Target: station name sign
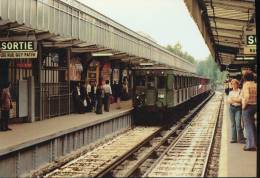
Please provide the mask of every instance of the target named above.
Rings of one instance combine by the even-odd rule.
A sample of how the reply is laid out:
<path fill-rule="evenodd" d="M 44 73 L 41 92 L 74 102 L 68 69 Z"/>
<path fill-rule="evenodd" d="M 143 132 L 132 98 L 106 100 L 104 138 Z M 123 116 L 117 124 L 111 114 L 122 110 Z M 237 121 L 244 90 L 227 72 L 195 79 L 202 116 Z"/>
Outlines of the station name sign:
<path fill-rule="evenodd" d="M 249 45 L 256 45 L 256 35 L 247 35 L 246 38 L 246 44 Z"/>
<path fill-rule="evenodd" d="M 37 46 L 36 41 L 0 41 L 0 58 L 3 59 L 12 59 L 33 58 L 37 58 Z"/>

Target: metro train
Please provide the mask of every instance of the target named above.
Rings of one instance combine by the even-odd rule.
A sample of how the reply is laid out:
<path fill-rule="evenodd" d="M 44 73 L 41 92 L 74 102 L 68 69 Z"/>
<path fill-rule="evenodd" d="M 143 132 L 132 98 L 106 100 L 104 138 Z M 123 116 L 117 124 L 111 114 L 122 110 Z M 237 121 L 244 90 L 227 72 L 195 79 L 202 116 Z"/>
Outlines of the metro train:
<path fill-rule="evenodd" d="M 186 107 L 189 105 L 189 101 L 207 96 L 211 90 L 211 86 L 210 81 L 208 78 L 200 76 L 194 73 L 186 72 L 177 69 L 164 67 L 140 67 L 133 70 L 134 74 L 133 103 L 135 112 L 143 116 L 148 113 L 152 114 L 159 113 L 163 114 L 168 112 L 176 108 Z"/>

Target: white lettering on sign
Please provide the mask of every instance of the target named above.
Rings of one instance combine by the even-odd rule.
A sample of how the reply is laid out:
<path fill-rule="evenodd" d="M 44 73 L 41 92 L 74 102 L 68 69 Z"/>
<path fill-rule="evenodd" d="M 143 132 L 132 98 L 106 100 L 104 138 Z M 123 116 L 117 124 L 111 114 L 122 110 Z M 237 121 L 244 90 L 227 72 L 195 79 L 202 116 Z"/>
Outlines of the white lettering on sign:
<path fill-rule="evenodd" d="M 1 54 L 0 52 L 0 59 L 15 59 L 30 58 L 37 58 L 37 52 L 34 51 L 30 52 L 13 52 L 15 51 L 9 52 L 4 52 L 3 50 Z"/>
<path fill-rule="evenodd" d="M 256 45 L 256 35 L 247 35 L 247 45 Z"/>
<path fill-rule="evenodd" d="M 31 51 L 35 50 L 34 47 L 34 42 L 32 41 L 0 41 L 0 48 L 1 50 L 10 51 Z"/>

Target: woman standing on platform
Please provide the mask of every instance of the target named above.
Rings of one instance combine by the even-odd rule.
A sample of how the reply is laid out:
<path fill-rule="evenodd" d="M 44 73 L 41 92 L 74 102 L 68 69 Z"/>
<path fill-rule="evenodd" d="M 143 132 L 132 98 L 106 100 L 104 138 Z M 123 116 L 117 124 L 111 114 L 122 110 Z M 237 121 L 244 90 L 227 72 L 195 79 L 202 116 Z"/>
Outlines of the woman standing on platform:
<path fill-rule="evenodd" d="M 257 85 L 254 81 L 254 76 L 252 72 L 250 71 L 246 71 L 243 77 L 244 81 L 242 91 L 242 116 L 246 134 L 246 146 L 244 147 L 244 151 L 256 151 L 256 127 L 254 121 L 254 116 L 256 112 L 256 103 L 257 89 Z"/>
<path fill-rule="evenodd" d="M 236 142 L 244 143 L 244 139 L 242 130 L 241 125 L 241 109 L 242 111 L 241 104 L 241 99 L 240 95 L 241 91 L 238 87 L 239 87 L 239 81 L 235 79 L 232 79 L 231 81 L 232 91 L 230 91 L 227 101 L 230 105 L 229 109 L 231 124 L 231 139 L 230 143 L 238 143 Z"/>

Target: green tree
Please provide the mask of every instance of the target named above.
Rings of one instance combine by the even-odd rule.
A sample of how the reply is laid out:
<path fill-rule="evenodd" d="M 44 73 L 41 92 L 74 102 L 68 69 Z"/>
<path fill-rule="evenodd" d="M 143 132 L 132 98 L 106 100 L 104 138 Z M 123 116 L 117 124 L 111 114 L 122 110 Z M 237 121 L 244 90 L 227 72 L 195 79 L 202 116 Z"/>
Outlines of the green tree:
<path fill-rule="evenodd" d="M 192 63 L 195 64 L 196 62 L 195 58 L 189 54 L 185 51 L 185 52 L 183 51 L 182 46 L 178 41 L 174 46 L 170 45 L 167 45 L 166 49 L 178 56 L 179 56 L 184 59 L 187 60 Z"/>
<path fill-rule="evenodd" d="M 210 55 L 203 61 L 201 61 L 197 63 L 197 72 L 198 74 L 209 78 L 213 84 L 223 83 L 226 78 L 226 72 L 221 72 L 219 69 L 219 68 L 211 55 Z"/>

